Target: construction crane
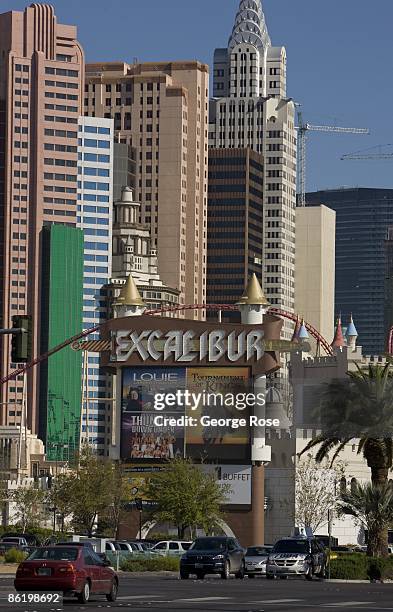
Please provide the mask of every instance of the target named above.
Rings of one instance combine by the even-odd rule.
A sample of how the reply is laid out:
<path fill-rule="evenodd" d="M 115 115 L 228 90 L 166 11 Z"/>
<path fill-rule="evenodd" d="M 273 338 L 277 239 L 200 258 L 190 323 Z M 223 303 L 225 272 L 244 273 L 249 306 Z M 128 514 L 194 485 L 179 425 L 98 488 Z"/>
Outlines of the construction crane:
<path fill-rule="evenodd" d="M 308 131 L 335 133 L 367 135 L 371 132 L 366 128 L 354 128 L 334 126 L 312 125 L 308 123 L 304 122 L 300 104 L 296 103 L 297 110 L 298 126 L 297 126 L 299 142 L 298 164 L 299 168 L 299 205 L 304 207 L 306 202 L 306 155 L 307 133 Z"/>
<path fill-rule="evenodd" d="M 379 145 L 363 150 L 350 154 L 346 154 L 341 157 L 341 160 L 393 160 L 393 152 L 387 152 L 383 151 L 383 147 L 393 147 L 393 144 L 387 144 L 385 145 Z"/>

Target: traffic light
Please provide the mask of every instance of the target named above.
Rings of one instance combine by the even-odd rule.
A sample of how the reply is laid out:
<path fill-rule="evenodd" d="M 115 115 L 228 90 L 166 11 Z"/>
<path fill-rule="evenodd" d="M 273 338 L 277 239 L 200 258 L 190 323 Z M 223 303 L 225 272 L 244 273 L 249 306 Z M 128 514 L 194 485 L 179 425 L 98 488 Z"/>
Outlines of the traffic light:
<path fill-rule="evenodd" d="M 11 360 L 15 363 L 28 363 L 31 359 L 32 337 L 32 317 L 28 315 L 14 315 L 12 318 L 12 324 L 13 328 L 17 328 L 23 330 L 15 333 L 12 336 L 12 341 Z"/>

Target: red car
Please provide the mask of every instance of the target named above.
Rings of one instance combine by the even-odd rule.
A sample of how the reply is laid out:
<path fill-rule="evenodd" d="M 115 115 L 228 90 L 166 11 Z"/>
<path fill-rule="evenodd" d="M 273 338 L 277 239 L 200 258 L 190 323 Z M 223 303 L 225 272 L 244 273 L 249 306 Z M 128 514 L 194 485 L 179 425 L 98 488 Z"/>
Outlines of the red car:
<path fill-rule="evenodd" d="M 81 603 L 86 603 L 89 599 L 91 594 L 105 594 L 107 600 L 112 602 L 116 600 L 118 589 L 118 577 L 115 571 L 109 567 L 109 561 L 104 561 L 96 554 L 92 548 L 84 546 L 63 545 L 65 546 L 55 546 L 39 547 L 24 561 L 19 565 L 14 582 L 15 590 L 20 591 L 44 591 L 63 592 L 64 596 L 76 596 Z"/>

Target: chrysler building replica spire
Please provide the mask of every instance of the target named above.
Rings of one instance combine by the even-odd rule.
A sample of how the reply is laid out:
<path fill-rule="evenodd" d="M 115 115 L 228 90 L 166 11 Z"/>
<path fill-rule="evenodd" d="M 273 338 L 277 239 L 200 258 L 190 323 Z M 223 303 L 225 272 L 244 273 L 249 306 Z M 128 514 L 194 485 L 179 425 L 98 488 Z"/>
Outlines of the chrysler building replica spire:
<path fill-rule="evenodd" d="M 294 311 L 295 220 L 296 196 L 296 151 L 295 108 L 292 100 L 286 96 L 286 52 L 284 47 L 273 46 L 269 35 L 261 0 L 241 0 L 227 47 L 216 49 L 214 54 L 213 95 L 210 106 L 209 133 L 209 147 L 216 150 L 226 149 L 226 155 L 230 157 L 229 149 L 244 150 L 248 148 L 261 155 L 260 162 L 263 166 L 263 179 L 258 186 L 258 195 L 263 197 L 262 223 L 260 223 L 260 242 L 263 246 L 260 269 L 256 272 L 252 253 L 248 253 L 249 268 L 248 277 L 255 271 L 262 280 L 263 289 L 269 302 L 290 312 Z M 255 226 L 255 202 L 244 205 L 244 213 Z M 214 216 L 218 211 L 213 210 L 218 198 L 212 191 L 209 195 L 208 215 Z M 287 323 L 284 328 L 285 338 L 290 339 L 293 333 Z M 210 248 L 217 250 L 220 245 L 213 244 Z M 220 207 L 225 206 L 225 202 L 220 199 Z M 232 255 L 228 246 L 228 258 Z M 214 173 L 213 165 L 208 171 Z"/>

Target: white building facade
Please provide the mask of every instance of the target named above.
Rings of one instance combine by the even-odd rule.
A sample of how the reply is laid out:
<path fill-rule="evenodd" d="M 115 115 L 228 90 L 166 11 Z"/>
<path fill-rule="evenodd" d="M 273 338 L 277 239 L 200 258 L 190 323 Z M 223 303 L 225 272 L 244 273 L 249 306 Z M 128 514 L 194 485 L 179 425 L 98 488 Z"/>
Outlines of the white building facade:
<path fill-rule="evenodd" d="M 84 232 L 83 325 L 84 329 L 92 328 L 105 322 L 107 316 L 106 297 L 106 286 L 110 280 L 112 272 L 112 234 L 113 170 L 113 120 L 93 117 L 79 117 L 78 150 L 78 225 Z M 99 364 L 99 353 L 85 352 L 82 376 L 82 409 L 81 440 L 87 442 L 99 455 L 106 455 L 110 429 L 112 385 L 110 376 L 101 370 Z M 90 340 L 99 339 L 99 333 L 89 336 Z"/>
<path fill-rule="evenodd" d="M 264 155 L 265 162 L 263 187 L 264 197 L 264 226 L 261 230 L 261 240 L 263 244 L 263 287 L 269 302 L 291 312 L 294 308 L 296 175 L 296 143 L 294 102 L 286 96 L 286 52 L 284 47 L 273 47 L 268 33 L 260 0 L 241 0 L 227 49 L 216 49 L 214 57 L 213 90 L 214 97 L 210 104 L 209 146 L 215 148 L 250 148 Z M 285 327 L 287 338 L 291 332 Z"/>

